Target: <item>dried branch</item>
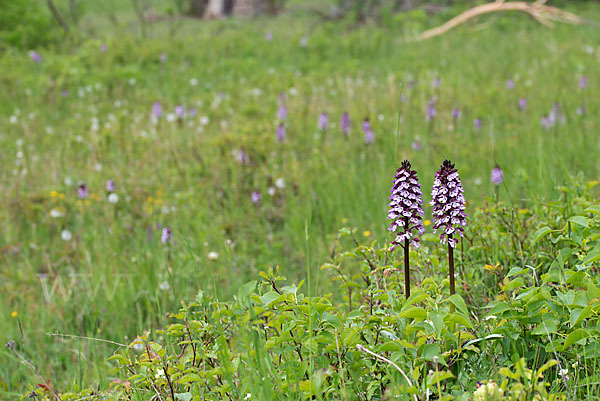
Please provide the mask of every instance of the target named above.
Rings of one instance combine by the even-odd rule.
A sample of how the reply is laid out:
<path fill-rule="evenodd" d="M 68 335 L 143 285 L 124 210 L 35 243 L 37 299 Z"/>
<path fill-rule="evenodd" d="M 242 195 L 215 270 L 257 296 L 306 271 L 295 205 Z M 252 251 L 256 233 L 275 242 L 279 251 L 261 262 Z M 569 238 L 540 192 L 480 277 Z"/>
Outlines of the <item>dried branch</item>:
<path fill-rule="evenodd" d="M 500 11 L 517 11 L 526 13 L 545 26 L 552 27 L 552 21 L 574 24 L 575 25 L 581 24 L 585 21 L 580 17 L 572 13 L 561 10 L 555 7 L 545 5 L 546 0 L 539 0 L 534 3 L 529 3 L 522 1 L 505 2 L 504 0 L 498 0 L 493 2 L 477 6 L 466 11 L 448 21 L 444 24 L 438 27 L 423 32 L 416 40 L 428 39 L 445 33 L 451 29 L 471 19 L 482 15 Z"/>

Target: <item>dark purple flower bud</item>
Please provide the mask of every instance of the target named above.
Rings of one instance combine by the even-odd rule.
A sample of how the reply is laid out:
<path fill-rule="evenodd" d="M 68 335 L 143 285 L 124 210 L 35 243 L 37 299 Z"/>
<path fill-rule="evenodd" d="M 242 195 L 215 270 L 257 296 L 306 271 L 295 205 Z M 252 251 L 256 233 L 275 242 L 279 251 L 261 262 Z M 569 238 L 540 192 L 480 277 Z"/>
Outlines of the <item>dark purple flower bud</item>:
<path fill-rule="evenodd" d="M 179 118 L 183 118 L 185 115 L 185 107 L 181 105 L 177 105 L 175 108 L 175 113 Z"/>
<path fill-rule="evenodd" d="M 435 106 L 435 101 L 434 99 L 430 99 L 430 100 L 427 107 L 426 114 L 426 120 L 428 121 L 432 121 L 436 115 L 437 114 Z"/>
<path fill-rule="evenodd" d="M 287 109 L 285 105 L 283 104 L 282 103 L 279 107 L 277 114 L 277 118 L 282 121 L 285 121 L 287 117 Z"/>
<path fill-rule="evenodd" d="M 86 199 L 89 193 L 88 187 L 84 184 L 80 184 L 78 188 L 78 197 L 81 199 Z"/>
<path fill-rule="evenodd" d="M 477 129 L 477 130 L 481 128 L 482 124 L 482 120 L 480 118 L 476 118 L 474 121 L 474 128 Z"/>
<path fill-rule="evenodd" d="M 167 244 L 171 237 L 171 228 L 168 226 L 167 226 L 163 228 L 161 235 L 161 241 L 163 244 Z"/>
<path fill-rule="evenodd" d="M 455 120 L 460 118 L 461 116 L 461 110 L 457 108 L 454 108 L 452 111 L 452 116 Z"/>
<path fill-rule="evenodd" d="M 116 185 L 114 181 L 115 180 L 109 179 L 106 184 L 106 190 L 109 192 L 115 192 L 116 190 Z"/>
<path fill-rule="evenodd" d="M 492 183 L 497 186 L 500 185 L 503 181 L 503 170 L 497 165 L 492 169 L 490 178 Z"/>
<path fill-rule="evenodd" d="M 100 46 L 100 51 L 103 53 L 105 53 L 107 49 L 107 45 L 105 43 Z"/>
<path fill-rule="evenodd" d="M 329 123 L 329 119 L 327 113 L 323 112 L 319 114 L 318 125 L 319 130 L 324 131 L 327 129 Z"/>
<path fill-rule="evenodd" d="M 413 150 L 418 151 L 420 151 L 422 149 L 422 145 L 419 140 L 414 140 L 411 146 Z"/>
<path fill-rule="evenodd" d="M 415 234 L 424 234 L 424 229 L 422 219 L 424 213 L 422 207 L 422 196 L 416 171 L 412 170 L 409 162 L 404 160 L 400 168 L 397 170 L 391 192 L 388 215 L 388 219 L 392 220 L 392 223 L 388 230 L 396 234 L 396 238 L 392 242 L 392 249 L 397 245 L 403 245 L 406 239 L 415 247 L 419 247 L 420 243 L 419 239 Z"/>
<path fill-rule="evenodd" d="M 369 145 L 369 144 L 373 143 L 375 139 L 374 134 L 371 128 L 370 122 L 368 118 L 367 118 L 363 121 L 362 126 L 364 134 L 364 138 L 365 144 Z"/>
<path fill-rule="evenodd" d="M 514 81 L 511 79 L 510 79 L 506 81 L 506 85 L 507 89 L 511 90 L 514 89 L 515 85 Z"/>
<path fill-rule="evenodd" d="M 527 107 L 527 100 L 524 98 L 520 98 L 518 104 L 519 108 L 524 111 Z"/>
<path fill-rule="evenodd" d="M 340 126 L 342 131 L 344 135 L 348 136 L 350 131 L 350 118 L 348 113 L 344 112 L 341 118 Z"/>
<path fill-rule="evenodd" d="M 163 110 L 162 106 L 160 102 L 154 102 L 153 105 L 152 109 L 152 113 L 154 117 L 158 118 L 162 115 L 163 111 Z"/>
<path fill-rule="evenodd" d="M 581 89 L 585 89 L 587 87 L 588 83 L 588 78 L 585 76 L 581 76 L 579 80 L 579 88 Z"/>
<path fill-rule="evenodd" d="M 453 248 L 457 245 L 457 240 L 453 234 L 458 234 L 463 237 L 464 231 L 464 226 L 466 226 L 465 201 L 462 185 L 458 173 L 451 161 L 445 160 L 437 173 L 436 173 L 432 191 L 432 200 L 430 203 L 433 207 L 433 225 L 434 233 L 441 229 L 440 240 L 442 244 L 449 243 Z"/>
<path fill-rule="evenodd" d="M 32 61 L 33 61 L 36 63 L 40 63 L 41 61 L 41 55 L 33 50 L 29 52 L 29 55 Z"/>
<path fill-rule="evenodd" d="M 258 204 L 262 197 L 262 194 L 258 191 L 253 191 L 251 195 L 251 199 L 253 203 Z"/>
<path fill-rule="evenodd" d="M 280 142 L 284 142 L 286 137 L 286 132 L 285 127 L 283 123 L 280 123 L 277 128 L 276 131 L 276 136 L 278 141 Z"/>

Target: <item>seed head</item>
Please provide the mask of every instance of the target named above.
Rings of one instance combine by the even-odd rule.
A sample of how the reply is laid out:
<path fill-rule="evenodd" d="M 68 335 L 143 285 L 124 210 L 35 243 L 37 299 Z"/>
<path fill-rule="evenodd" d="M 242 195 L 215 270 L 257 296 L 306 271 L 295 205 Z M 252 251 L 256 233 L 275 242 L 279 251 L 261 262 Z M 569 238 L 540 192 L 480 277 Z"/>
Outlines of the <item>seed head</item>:
<path fill-rule="evenodd" d="M 447 242 L 454 248 L 457 243 L 457 239 L 451 235 L 457 233 L 462 237 L 464 233 L 464 225 L 466 227 L 465 202 L 462 185 L 457 171 L 449 160 L 445 160 L 439 170 L 436 174 L 432 191 L 432 200 L 430 203 L 433 207 L 433 216 L 434 220 L 433 224 L 434 232 L 441 228 L 440 241 L 443 245 Z"/>

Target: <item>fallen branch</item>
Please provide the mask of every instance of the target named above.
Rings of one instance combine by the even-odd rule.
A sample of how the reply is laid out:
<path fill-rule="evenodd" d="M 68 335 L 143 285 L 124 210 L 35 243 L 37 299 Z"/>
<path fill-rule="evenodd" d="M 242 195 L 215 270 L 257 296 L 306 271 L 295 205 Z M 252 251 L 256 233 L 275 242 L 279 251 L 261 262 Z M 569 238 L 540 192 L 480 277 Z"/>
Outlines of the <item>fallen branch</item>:
<path fill-rule="evenodd" d="M 475 17 L 482 15 L 500 11 L 516 11 L 523 12 L 528 14 L 537 21 L 546 26 L 553 27 L 552 21 L 574 24 L 574 25 L 581 24 L 585 21 L 580 17 L 572 13 L 564 11 L 552 6 L 545 5 L 546 0 L 542 0 L 532 3 L 521 1 L 504 2 L 503 0 L 493 2 L 477 6 L 466 11 L 448 21 L 444 24 L 438 27 L 423 32 L 416 40 L 425 40 L 445 33 L 451 29 Z"/>

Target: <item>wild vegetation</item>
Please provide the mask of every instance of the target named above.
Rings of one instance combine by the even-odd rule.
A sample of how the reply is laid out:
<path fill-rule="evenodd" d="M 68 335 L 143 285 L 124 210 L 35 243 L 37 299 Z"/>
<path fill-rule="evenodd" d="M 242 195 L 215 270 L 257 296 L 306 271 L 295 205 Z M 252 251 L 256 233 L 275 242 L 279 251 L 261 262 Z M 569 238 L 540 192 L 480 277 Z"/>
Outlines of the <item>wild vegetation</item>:
<path fill-rule="evenodd" d="M 94 2 L 81 9 L 67 38 L 43 8 L 10 9 L 28 22 L 0 32 L 0 315 L 4 348 L 0 352 L 0 399 L 96 400 L 339 399 L 575 400 L 598 399 L 600 231 L 598 109 L 600 37 L 592 24 L 543 26 L 522 15 L 493 15 L 471 20 L 445 35 L 423 42 L 406 41 L 464 11 L 461 4 L 430 17 L 422 7 L 402 14 L 382 13 L 377 20 L 325 20 L 295 1 L 280 16 L 215 21 L 169 18 L 152 20 L 142 29 L 129 2 L 116 1 L 106 16 Z M 464 196 L 465 221 L 436 221 L 447 200 L 440 198 L 436 172 L 447 158 L 456 168 Z M 402 207 L 404 198 L 388 199 L 391 189 L 404 196 L 395 177 L 404 167 L 420 185 L 422 214 L 415 208 L 409 238 L 389 209 Z M 590 21 L 598 20 L 599 6 L 580 2 L 568 9 Z M 465 229 L 440 243 L 439 227 Z"/>

